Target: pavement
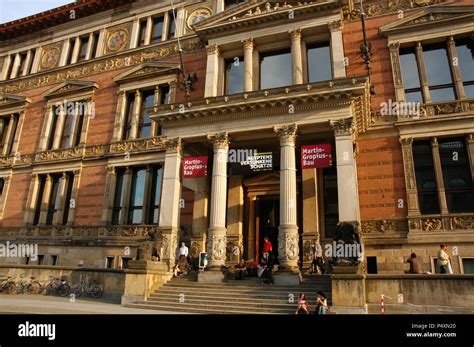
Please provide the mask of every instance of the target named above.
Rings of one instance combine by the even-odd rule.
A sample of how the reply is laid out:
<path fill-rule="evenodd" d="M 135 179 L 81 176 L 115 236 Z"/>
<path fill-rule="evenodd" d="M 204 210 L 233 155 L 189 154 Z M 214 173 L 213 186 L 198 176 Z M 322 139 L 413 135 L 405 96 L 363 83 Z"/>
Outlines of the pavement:
<path fill-rule="evenodd" d="M 77 299 L 73 302 L 68 298 L 38 295 L 14 295 L 0 294 L 0 314 L 181 314 L 183 313 L 143 309 L 128 308 L 116 303 L 108 302 L 104 300 Z"/>

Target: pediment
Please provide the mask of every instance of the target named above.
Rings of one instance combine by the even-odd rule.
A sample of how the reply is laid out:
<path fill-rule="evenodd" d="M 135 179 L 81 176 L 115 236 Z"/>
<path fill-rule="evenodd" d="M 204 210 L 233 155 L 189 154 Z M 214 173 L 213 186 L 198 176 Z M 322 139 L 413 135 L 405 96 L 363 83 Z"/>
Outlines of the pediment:
<path fill-rule="evenodd" d="M 411 15 L 381 27 L 379 31 L 387 36 L 394 33 L 406 31 L 419 30 L 424 27 L 430 27 L 443 25 L 458 24 L 464 22 L 472 24 L 474 21 L 474 6 L 471 5 L 467 6 L 433 6 L 422 9 Z"/>
<path fill-rule="evenodd" d="M 43 94 L 43 97 L 47 98 L 47 99 L 60 97 L 66 95 L 78 93 L 86 91 L 90 91 L 91 92 L 98 88 L 98 84 L 93 81 L 79 80 L 68 80 L 49 90 Z"/>
<path fill-rule="evenodd" d="M 0 93 L 0 106 L 1 108 L 5 108 L 19 106 L 26 106 L 26 105 L 31 103 L 30 99 L 24 96 L 17 95 L 8 93 Z"/>
<path fill-rule="evenodd" d="M 339 12 L 340 8 L 338 4 L 334 2 L 323 2 L 309 1 L 305 2 L 293 1 L 284 1 L 280 2 L 272 1 L 248 1 L 230 9 L 224 11 L 198 22 L 192 27 L 199 36 L 218 35 L 219 32 L 226 32 L 230 30 L 234 32 L 241 30 L 253 29 L 257 26 L 259 27 L 272 26 L 280 22 L 287 23 L 290 15 L 296 20 L 306 19 L 307 16 L 318 12 L 323 12 L 332 15 Z"/>
<path fill-rule="evenodd" d="M 130 69 L 123 73 L 113 78 L 116 83 L 120 83 L 136 79 L 143 79 L 151 77 L 161 76 L 165 75 L 176 74 L 180 72 L 180 65 L 176 63 L 156 62 L 147 62 L 135 67 Z"/>

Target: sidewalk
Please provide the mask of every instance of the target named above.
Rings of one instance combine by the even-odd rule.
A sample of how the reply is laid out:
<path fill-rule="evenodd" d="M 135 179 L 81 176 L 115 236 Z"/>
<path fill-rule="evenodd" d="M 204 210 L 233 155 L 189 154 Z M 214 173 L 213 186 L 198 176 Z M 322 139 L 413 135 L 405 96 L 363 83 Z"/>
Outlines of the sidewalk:
<path fill-rule="evenodd" d="M 32 295 L 10 295 L 0 294 L 0 314 L 183 314 L 181 313 L 172 313 L 164 311 L 141 309 L 123 307 L 118 304 L 102 301 L 83 299 L 76 299 L 75 302 L 70 302 L 69 298 L 56 297 L 52 296 Z"/>

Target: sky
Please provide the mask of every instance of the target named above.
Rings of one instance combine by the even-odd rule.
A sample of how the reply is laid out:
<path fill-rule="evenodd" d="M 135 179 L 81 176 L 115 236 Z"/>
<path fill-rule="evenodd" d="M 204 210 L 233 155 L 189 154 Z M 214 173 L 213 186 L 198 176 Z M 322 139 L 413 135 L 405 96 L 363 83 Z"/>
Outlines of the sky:
<path fill-rule="evenodd" d="M 0 23 L 8 22 L 35 14 L 57 7 L 73 2 L 75 0 L 0 0 Z"/>

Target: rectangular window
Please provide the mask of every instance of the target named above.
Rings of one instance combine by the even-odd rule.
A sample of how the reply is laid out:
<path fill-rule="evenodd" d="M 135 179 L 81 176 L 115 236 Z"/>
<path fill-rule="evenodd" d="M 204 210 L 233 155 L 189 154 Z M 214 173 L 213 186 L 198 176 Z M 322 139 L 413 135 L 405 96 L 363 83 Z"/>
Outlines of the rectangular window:
<path fill-rule="evenodd" d="M 474 258 L 462 258 L 463 269 L 463 273 L 466 274 L 474 274 Z"/>
<path fill-rule="evenodd" d="M 461 73 L 461 77 L 463 81 L 465 96 L 468 98 L 474 98 L 474 39 L 472 35 L 469 39 L 464 39 L 456 40 L 456 45 L 458 61 L 459 66 Z"/>
<path fill-rule="evenodd" d="M 420 214 L 436 214 L 440 213 L 437 185 L 436 181 L 434 164 L 433 163 L 432 148 L 429 140 L 425 140 L 421 141 L 415 141 L 412 148 L 418 195 Z"/>
<path fill-rule="evenodd" d="M 39 223 L 40 216 L 41 212 L 41 208 L 46 180 L 46 176 L 42 175 L 38 177 L 39 182 L 38 193 L 36 200 L 35 207 L 35 211 L 33 225 L 38 225 Z"/>
<path fill-rule="evenodd" d="M 26 69 L 27 65 L 26 63 L 27 57 L 27 53 L 25 52 L 19 54 L 19 67 L 17 75 L 18 77 L 23 75 L 24 71 L 26 74 Z"/>
<path fill-rule="evenodd" d="M 260 89 L 266 89 L 292 85 L 292 70 L 291 53 L 289 49 L 276 52 L 266 53 L 260 55 Z"/>
<path fill-rule="evenodd" d="M 151 129 L 151 119 L 149 115 L 149 111 L 154 105 L 154 90 L 150 90 L 142 92 L 142 103 L 140 111 L 138 129 L 138 138 L 145 138 L 150 137 Z"/>
<path fill-rule="evenodd" d="M 415 102 L 422 103 L 423 99 L 417 64 L 416 56 L 414 48 L 411 47 L 409 48 L 400 49 L 400 61 L 402 78 L 405 94 L 405 102 Z"/>
<path fill-rule="evenodd" d="M 428 84 L 431 98 L 433 102 L 454 100 L 456 97 L 454 88 L 446 45 L 431 45 L 423 46 L 423 55 Z"/>
<path fill-rule="evenodd" d="M 158 18 L 153 18 L 152 33 L 151 39 L 150 43 L 153 44 L 158 43 L 162 41 L 163 25 L 164 21 L 164 17 L 156 17 Z"/>
<path fill-rule="evenodd" d="M 0 145 L 0 149 L 3 150 L 4 145 L 8 145 L 5 142 L 8 128 L 10 120 L 10 117 L 6 116 L 0 118 L 0 138 L 1 142 Z"/>
<path fill-rule="evenodd" d="M 370 274 L 377 274 L 377 257 L 373 256 L 369 256 L 365 259 L 367 259 L 367 273 Z"/>
<path fill-rule="evenodd" d="M 167 85 L 163 85 L 159 87 L 160 89 L 160 105 L 169 104 L 170 102 L 169 86 Z"/>
<path fill-rule="evenodd" d="M 44 263 L 44 255 L 38 255 L 38 259 L 37 261 L 38 265 L 43 265 Z"/>
<path fill-rule="evenodd" d="M 169 26 L 168 35 L 168 39 L 173 39 L 175 35 L 176 27 L 175 19 L 176 15 L 176 11 L 171 11 L 169 14 Z"/>
<path fill-rule="evenodd" d="M 80 38 L 80 45 L 79 52 L 79 56 L 77 60 L 79 62 L 86 60 L 87 54 L 87 50 L 89 42 L 89 36 L 85 37 Z"/>
<path fill-rule="evenodd" d="M 4 195 L 3 194 L 3 192 L 5 184 L 5 178 L 0 178 L 0 196 Z"/>
<path fill-rule="evenodd" d="M 157 224 L 159 220 L 159 212 L 160 208 L 161 194 L 163 174 L 163 170 L 161 166 L 159 167 L 153 167 L 153 179 L 151 192 L 152 192 L 150 209 L 150 213 L 148 215 L 148 224 Z"/>
<path fill-rule="evenodd" d="M 460 212 L 474 212 L 474 188 L 472 180 L 470 165 L 467 153 L 466 143 L 464 138 L 450 138 L 438 140 L 446 198 L 449 212 L 455 213 Z"/>
<path fill-rule="evenodd" d="M 130 138 L 131 134 L 131 129 L 132 121 L 134 116 L 135 100 L 135 93 L 131 93 L 127 95 L 127 97 L 126 116 L 124 125 L 124 129 L 123 133 L 122 140 L 126 140 Z"/>
<path fill-rule="evenodd" d="M 91 48 L 90 59 L 94 59 L 96 57 L 100 32 L 99 34 L 98 32 L 93 34 L 93 39 Z"/>
<path fill-rule="evenodd" d="M 141 20 L 139 26 L 138 47 L 143 46 L 145 45 L 145 41 L 147 24 L 147 20 L 145 19 L 146 20 Z"/>
<path fill-rule="evenodd" d="M 122 257 L 121 260 L 121 268 L 123 269 L 127 269 L 129 265 L 129 261 L 133 259 L 132 258 Z"/>
<path fill-rule="evenodd" d="M 63 126 L 61 139 L 60 148 L 65 148 L 70 147 L 70 141 L 75 117 L 74 112 L 74 110 L 71 110 L 67 109 L 65 114 L 64 115 L 65 118 Z"/>
<path fill-rule="evenodd" d="M 332 69 L 330 47 L 328 41 L 323 43 L 313 44 L 307 46 L 307 53 L 308 75 L 308 79 L 309 83 L 331 80 L 332 78 Z"/>
<path fill-rule="evenodd" d="M 58 264 L 58 255 L 51 255 L 51 263 L 54 267 L 55 266 Z"/>
<path fill-rule="evenodd" d="M 237 57 L 237 58 L 225 61 L 225 69 L 226 73 L 225 80 L 225 94 L 243 93 L 244 89 L 244 67 L 245 65 L 243 57 Z"/>
<path fill-rule="evenodd" d="M 83 126 L 84 121 L 87 110 L 85 109 L 89 106 L 88 102 L 84 101 L 80 101 L 76 103 L 77 107 L 77 115 L 74 117 L 78 117 L 77 122 L 77 128 L 74 132 L 73 136 L 70 140 L 70 146 L 68 147 L 74 147 L 79 145 L 80 143 Z"/>
<path fill-rule="evenodd" d="M 128 220 L 128 224 L 141 224 L 143 219 L 145 191 L 146 168 L 134 168 L 132 171 L 132 181 L 130 198 Z"/>
<path fill-rule="evenodd" d="M 112 219 L 112 224 L 116 225 L 120 224 L 122 207 L 122 197 L 124 193 L 124 177 L 125 171 L 122 169 L 117 169 L 116 174 L 116 185 L 115 190 L 113 210 Z"/>
<path fill-rule="evenodd" d="M 106 268 L 108 269 L 112 269 L 114 266 L 114 257 L 112 256 L 108 256 L 110 257 L 106 257 Z"/>

